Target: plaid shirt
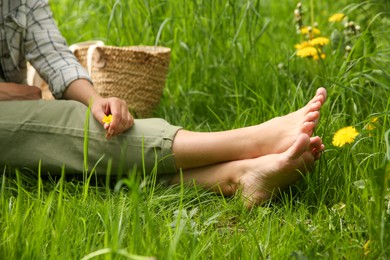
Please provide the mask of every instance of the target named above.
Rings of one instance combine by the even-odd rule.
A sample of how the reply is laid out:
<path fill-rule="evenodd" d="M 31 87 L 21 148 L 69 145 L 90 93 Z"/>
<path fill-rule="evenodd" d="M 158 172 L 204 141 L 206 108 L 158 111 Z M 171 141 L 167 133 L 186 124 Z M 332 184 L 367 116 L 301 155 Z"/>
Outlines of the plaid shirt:
<path fill-rule="evenodd" d="M 25 84 L 27 75 L 27 61 L 29 61 L 38 72 L 43 79 L 47 82 L 53 95 L 57 98 L 61 98 L 65 90 L 70 83 L 77 79 L 83 78 L 91 81 L 87 71 L 82 67 L 69 49 L 64 38 L 61 35 L 55 23 L 47 0 L 0 0 L 0 82 L 11 82 Z"/>

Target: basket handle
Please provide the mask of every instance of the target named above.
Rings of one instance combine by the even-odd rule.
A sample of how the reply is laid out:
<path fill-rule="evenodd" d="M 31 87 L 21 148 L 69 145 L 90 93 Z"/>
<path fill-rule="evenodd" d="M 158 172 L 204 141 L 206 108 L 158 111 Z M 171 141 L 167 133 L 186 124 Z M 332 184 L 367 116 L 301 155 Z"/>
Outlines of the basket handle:
<path fill-rule="evenodd" d="M 77 48 L 85 46 L 90 46 L 88 47 L 87 56 L 87 68 L 89 75 L 92 75 L 92 62 L 93 54 L 96 48 L 99 47 L 103 46 L 105 45 L 103 41 L 84 41 L 86 42 L 82 42 L 71 45 L 69 48 L 72 52 L 73 53 L 75 52 Z"/>
<path fill-rule="evenodd" d="M 105 45 L 103 41 L 96 40 L 96 41 L 95 40 L 91 41 L 86 41 L 73 44 L 68 48 L 74 53 L 77 48 L 86 46 L 90 46 L 94 45 L 103 46 Z"/>
<path fill-rule="evenodd" d="M 87 55 L 87 68 L 89 75 L 92 75 L 92 63 L 93 53 L 98 46 L 99 45 L 92 45 L 88 48 Z"/>

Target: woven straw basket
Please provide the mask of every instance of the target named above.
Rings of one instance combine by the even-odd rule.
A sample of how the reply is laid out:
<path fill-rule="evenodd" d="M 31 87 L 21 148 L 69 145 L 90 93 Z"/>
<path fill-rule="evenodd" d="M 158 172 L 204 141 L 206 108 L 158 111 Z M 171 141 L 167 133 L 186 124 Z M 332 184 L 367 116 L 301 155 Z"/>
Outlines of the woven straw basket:
<path fill-rule="evenodd" d="M 170 49 L 165 47 L 145 46 L 134 46 L 124 47 L 106 46 L 100 41 L 96 42 L 86 42 L 72 45 L 71 49 L 82 65 L 87 68 L 91 76 L 95 88 L 99 94 L 105 97 L 118 97 L 124 99 L 128 104 L 130 110 L 134 113 L 136 117 L 147 117 L 151 115 L 153 111 L 159 103 L 164 89 L 170 61 Z"/>
<path fill-rule="evenodd" d="M 83 66 L 88 70 L 94 83 L 95 88 L 99 94 L 105 97 L 118 97 L 124 99 L 127 103 L 132 113 L 137 117 L 149 117 L 160 101 L 164 88 L 170 60 L 170 49 L 165 47 L 143 46 L 118 47 L 110 46 L 104 46 L 104 43 L 100 41 L 89 41 L 72 45 L 70 48 Z M 28 63 L 28 76 L 27 80 L 28 84 L 42 88 L 42 98 L 47 100 L 54 99 L 45 81 L 43 80 L 32 66 Z"/>

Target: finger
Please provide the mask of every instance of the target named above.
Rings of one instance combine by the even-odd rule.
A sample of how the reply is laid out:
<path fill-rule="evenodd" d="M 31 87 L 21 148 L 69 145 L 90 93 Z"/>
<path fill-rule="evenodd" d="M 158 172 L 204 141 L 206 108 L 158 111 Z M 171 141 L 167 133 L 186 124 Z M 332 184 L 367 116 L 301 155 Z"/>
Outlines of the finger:
<path fill-rule="evenodd" d="M 120 106 L 120 103 L 114 103 L 110 104 L 110 109 L 112 116 L 113 117 L 108 130 L 107 131 L 109 136 L 113 136 L 117 134 L 122 120 L 121 109 L 117 107 Z"/>
<path fill-rule="evenodd" d="M 131 114 L 128 109 L 126 102 L 120 99 L 116 98 L 111 98 L 108 103 L 108 108 L 105 110 L 110 111 L 110 115 L 111 113 L 113 117 L 113 119 L 107 131 L 107 136 L 110 137 L 117 135 L 125 131 L 130 128 L 133 124 L 134 120 Z"/>
<path fill-rule="evenodd" d="M 133 125 L 134 121 L 134 120 L 131 114 L 128 109 L 127 104 L 123 102 L 121 105 L 120 110 L 121 108 L 120 120 L 116 126 L 113 135 L 116 135 L 122 133 L 127 130 Z"/>
<path fill-rule="evenodd" d="M 134 121 L 132 116 L 126 104 L 125 106 L 124 104 L 123 109 L 123 119 L 124 117 L 123 123 L 123 127 L 121 131 L 122 132 L 126 131 L 127 130 L 132 126 Z"/>
<path fill-rule="evenodd" d="M 122 103 L 121 102 L 121 106 L 119 108 L 121 119 L 116 129 L 115 134 L 119 134 L 125 131 L 127 124 L 128 115 L 128 111 L 126 105 Z"/>
<path fill-rule="evenodd" d="M 127 120 L 124 119 L 122 114 L 118 113 L 115 113 L 115 117 L 113 114 L 113 120 L 110 125 L 107 131 L 109 136 L 114 136 L 119 134 L 123 132 L 125 128 L 125 125 Z"/>
<path fill-rule="evenodd" d="M 105 123 L 104 121 L 103 123 L 103 120 L 106 115 L 101 109 L 96 110 L 96 109 L 92 111 L 92 113 L 95 119 L 102 125 L 106 124 Z"/>
<path fill-rule="evenodd" d="M 127 119 L 128 125 L 128 129 L 132 127 L 134 123 L 134 119 L 131 113 L 129 111 L 128 116 L 128 121 Z"/>
<path fill-rule="evenodd" d="M 109 125 L 107 129 L 106 128 L 107 134 L 105 134 L 109 137 L 111 137 L 115 135 L 116 134 L 116 130 L 117 126 L 115 126 L 119 123 L 117 123 L 119 119 L 118 120 L 118 116 L 113 116 L 113 120 Z M 115 117 L 116 119 L 116 120 L 114 119 Z"/>

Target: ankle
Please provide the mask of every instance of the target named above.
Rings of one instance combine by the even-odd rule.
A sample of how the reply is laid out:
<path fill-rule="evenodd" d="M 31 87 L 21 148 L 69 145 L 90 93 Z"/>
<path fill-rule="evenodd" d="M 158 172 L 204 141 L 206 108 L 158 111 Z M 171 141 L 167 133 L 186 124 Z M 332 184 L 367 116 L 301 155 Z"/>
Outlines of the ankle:
<path fill-rule="evenodd" d="M 243 186 L 247 183 L 243 180 L 246 178 L 244 178 L 250 171 L 252 163 L 255 159 L 244 159 L 246 160 L 242 160 L 236 161 L 237 165 L 236 166 L 236 170 L 233 175 L 229 177 L 229 183 L 231 183 L 234 188 L 234 194 L 242 190 Z"/>

